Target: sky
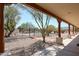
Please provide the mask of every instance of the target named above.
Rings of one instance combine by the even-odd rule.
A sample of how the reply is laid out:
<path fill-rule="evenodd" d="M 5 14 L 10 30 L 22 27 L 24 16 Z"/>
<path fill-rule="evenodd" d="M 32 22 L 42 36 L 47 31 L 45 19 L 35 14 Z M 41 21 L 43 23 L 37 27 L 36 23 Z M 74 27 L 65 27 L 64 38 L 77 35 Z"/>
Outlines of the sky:
<path fill-rule="evenodd" d="M 35 21 L 34 20 L 34 19 L 30 13 L 26 10 L 24 8 L 24 11 L 21 7 L 17 7 L 18 11 L 19 9 L 20 15 L 20 19 L 16 27 L 16 28 L 22 24 L 23 23 L 24 23 L 28 22 L 32 24 L 36 27 L 38 27 Z M 51 16 L 50 23 L 48 24 L 53 25 L 56 27 L 58 27 L 58 23 L 56 18 L 52 17 Z M 61 23 L 61 27 L 67 27 L 69 25 L 63 22 Z M 45 17 L 45 16 L 44 15 L 44 17 Z"/>

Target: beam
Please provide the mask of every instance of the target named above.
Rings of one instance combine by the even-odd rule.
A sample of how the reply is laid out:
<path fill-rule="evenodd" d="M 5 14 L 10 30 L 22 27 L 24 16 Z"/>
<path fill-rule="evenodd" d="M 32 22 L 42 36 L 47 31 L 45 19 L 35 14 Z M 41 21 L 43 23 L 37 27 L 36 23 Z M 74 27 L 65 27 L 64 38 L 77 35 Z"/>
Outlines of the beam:
<path fill-rule="evenodd" d="M 43 8 L 35 3 L 27 3 L 23 4 L 25 5 L 38 10 L 47 14 L 52 16 L 65 22 L 76 27 L 78 26 L 76 26 L 71 23 L 67 21 L 62 19 L 62 18 L 55 14 L 50 12 L 50 11 L 47 10 Z"/>
<path fill-rule="evenodd" d="M 4 51 L 4 39 L 3 41 L 4 37 L 4 29 L 3 26 L 4 28 L 3 24 L 4 25 L 3 21 L 4 23 L 3 19 L 4 20 L 3 14 L 4 8 L 4 4 L 2 3 L 0 3 L 0 53 L 3 53 Z"/>

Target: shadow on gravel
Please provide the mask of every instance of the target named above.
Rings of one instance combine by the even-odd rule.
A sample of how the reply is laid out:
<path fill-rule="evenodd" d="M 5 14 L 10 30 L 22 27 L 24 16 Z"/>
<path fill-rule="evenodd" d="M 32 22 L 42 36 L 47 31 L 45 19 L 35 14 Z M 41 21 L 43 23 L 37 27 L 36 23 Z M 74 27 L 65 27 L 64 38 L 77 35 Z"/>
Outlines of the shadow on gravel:
<path fill-rule="evenodd" d="M 35 53 L 35 52 L 40 51 L 50 46 L 53 46 L 55 44 L 52 42 L 48 42 L 44 43 L 40 40 L 36 42 L 28 47 L 24 47 L 15 49 L 10 50 L 11 55 L 14 56 L 30 56 Z M 27 43 L 26 42 L 26 44 L 27 44 Z"/>

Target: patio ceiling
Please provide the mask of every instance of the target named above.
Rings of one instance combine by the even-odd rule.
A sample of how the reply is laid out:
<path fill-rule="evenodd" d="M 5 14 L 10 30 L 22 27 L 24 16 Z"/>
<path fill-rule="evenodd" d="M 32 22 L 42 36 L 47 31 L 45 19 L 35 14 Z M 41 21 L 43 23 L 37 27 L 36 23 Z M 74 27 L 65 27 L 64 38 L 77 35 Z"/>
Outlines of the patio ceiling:
<path fill-rule="evenodd" d="M 52 14 L 53 14 L 58 17 L 62 20 L 64 20 L 64 21 L 73 25 L 79 28 L 79 4 L 77 3 L 36 3 L 36 5 L 44 9 Z M 42 9 L 41 8 L 41 10 L 42 10 Z"/>
<path fill-rule="evenodd" d="M 60 3 L 62 4 L 58 3 L 43 3 L 45 4 L 41 3 L 40 4 L 36 4 L 49 11 L 50 11 L 50 12 L 55 14 L 60 17 L 64 20 L 65 20 L 74 25 L 78 27 L 79 29 L 79 4 L 77 4 L 71 3 L 73 4 L 69 3 L 70 4 L 66 3 Z"/>

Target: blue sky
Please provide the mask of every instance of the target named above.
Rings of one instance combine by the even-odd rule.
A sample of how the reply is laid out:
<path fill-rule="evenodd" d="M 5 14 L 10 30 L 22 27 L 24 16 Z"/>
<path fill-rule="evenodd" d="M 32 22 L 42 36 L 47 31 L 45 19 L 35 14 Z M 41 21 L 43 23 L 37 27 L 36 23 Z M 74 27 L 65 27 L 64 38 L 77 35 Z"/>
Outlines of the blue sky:
<path fill-rule="evenodd" d="M 21 19 L 19 21 L 16 27 L 20 26 L 22 23 L 26 23 L 27 22 L 31 23 L 35 26 L 37 27 L 36 21 L 35 23 L 33 16 L 32 18 L 31 14 L 26 10 L 24 10 L 19 7 L 16 8 L 19 10 Z M 56 19 L 52 17 L 50 20 L 50 23 L 48 24 L 55 25 L 53 26 L 58 27 L 58 24 Z M 67 27 L 69 25 L 63 22 L 61 23 L 61 27 Z"/>

